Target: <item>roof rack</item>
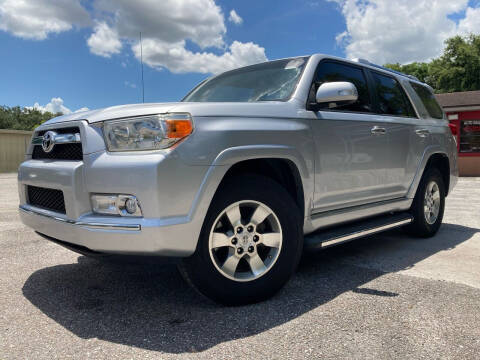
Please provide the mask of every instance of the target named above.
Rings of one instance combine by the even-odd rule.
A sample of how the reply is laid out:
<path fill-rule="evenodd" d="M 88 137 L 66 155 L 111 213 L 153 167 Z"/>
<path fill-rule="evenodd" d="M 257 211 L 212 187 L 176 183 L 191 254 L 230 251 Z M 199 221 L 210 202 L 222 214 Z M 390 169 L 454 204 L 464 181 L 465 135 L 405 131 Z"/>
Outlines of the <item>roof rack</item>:
<path fill-rule="evenodd" d="M 358 58 L 354 58 L 353 61 L 364 64 L 381 69 L 389 72 L 394 73 L 398 75 L 404 76 L 411 79 L 416 81 L 420 81 L 417 77 L 394 70 L 372 63 L 369 61 L 365 59 Z"/>

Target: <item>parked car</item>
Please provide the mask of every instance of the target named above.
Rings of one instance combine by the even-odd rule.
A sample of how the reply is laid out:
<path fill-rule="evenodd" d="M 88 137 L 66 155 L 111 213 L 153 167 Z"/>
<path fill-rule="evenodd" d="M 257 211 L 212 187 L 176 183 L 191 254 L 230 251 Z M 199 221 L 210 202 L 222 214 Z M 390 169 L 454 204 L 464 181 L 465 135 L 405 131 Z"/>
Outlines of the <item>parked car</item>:
<path fill-rule="evenodd" d="M 353 61 L 318 54 L 268 62 L 233 70 L 208 79 L 195 88 L 180 102 L 125 105 L 61 116 L 44 123 L 36 129 L 26 159 L 18 170 L 21 220 L 44 237 L 75 251 L 90 256 L 107 254 L 152 255 L 179 259 L 181 274 L 202 294 L 223 304 L 245 304 L 267 299 L 280 289 L 294 272 L 304 248 L 322 248 L 403 225 L 413 236 L 432 237 L 441 225 L 446 197 L 457 182 L 457 150 L 448 123 L 429 86 L 412 77 L 361 60 Z"/>

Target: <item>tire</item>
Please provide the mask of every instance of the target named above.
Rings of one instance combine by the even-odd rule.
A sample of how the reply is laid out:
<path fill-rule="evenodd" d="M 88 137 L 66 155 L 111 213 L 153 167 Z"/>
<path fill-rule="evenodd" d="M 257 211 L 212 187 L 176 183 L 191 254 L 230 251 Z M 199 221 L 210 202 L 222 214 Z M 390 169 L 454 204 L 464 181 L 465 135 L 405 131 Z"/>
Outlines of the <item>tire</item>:
<path fill-rule="evenodd" d="M 219 303 L 227 305 L 241 305 L 259 302 L 272 296 L 285 285 L 297 267 L 303 249 L 303 224 L 299 209 L 289 194 L 281 185 L 266 177 L 251 174 L 239 176 L 222 186 L 213 199 L 204 222 L 195 253 L 190 257 L 183 260 L 179 265 L 179 270 L 187 282 L 203 295 Z M 258 261 L 257 255 L 262 262 L 263 266 Z M 232 226 L 232 221 L 237 223 Z M 243 249 L 241 254 L 239 248 Z"/>
<path fill-rule="evenodd" d="M 435 168 L 431 168 L 426 170 L 420 182 L 413 202 L 410 210 L 413 217 L 413 222 L 407 226 L 407 231 L 413 236 L 426 238 L 434 236 L 439 229 L 441 225 L 444 213 L 445 203 L 445 185 L 441 173 Z M 428 195 L 427 190 L 429 194 L 433 191 L 434 204 L 432 204 L 431 199 L 427 200 Z M 438 196 L 438 212 L 435 210 L 437 198 Z M 427 208 L 432 209 L 427 216 Z"/>

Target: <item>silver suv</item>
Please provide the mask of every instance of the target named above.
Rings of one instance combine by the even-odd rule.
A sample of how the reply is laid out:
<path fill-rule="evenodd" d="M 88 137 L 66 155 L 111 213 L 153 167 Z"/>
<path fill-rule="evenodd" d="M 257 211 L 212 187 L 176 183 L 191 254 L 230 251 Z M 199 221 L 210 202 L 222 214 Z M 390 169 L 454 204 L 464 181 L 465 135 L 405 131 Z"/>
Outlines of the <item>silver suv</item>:
<path fill-rule="evenodd" d="M 403 225 L 413 235 L 422 237 L 433 236 L 441 225 L 446 197 L 457 182 L 457 147 L 444 115 L 430 88 L 413 77 L 383 68 L 363 60 L 353 61 L 318 54 L 268 62 L 226 72 L 202 82 L 180 102 L 126 105 L 66 115 L 52 119 L 36 129 L 26 160 L 19 168 L 20 213 L 23 222 L 48 239 L 87 256 L 101 256 L 109 254 L 148 255 L 177 258 L 183 275 L 198 291 L 216 301 L 227 304 L 245 304 L 269 298 L 285 284 L 294 271 L 304 248 L 319 249 Z"/>

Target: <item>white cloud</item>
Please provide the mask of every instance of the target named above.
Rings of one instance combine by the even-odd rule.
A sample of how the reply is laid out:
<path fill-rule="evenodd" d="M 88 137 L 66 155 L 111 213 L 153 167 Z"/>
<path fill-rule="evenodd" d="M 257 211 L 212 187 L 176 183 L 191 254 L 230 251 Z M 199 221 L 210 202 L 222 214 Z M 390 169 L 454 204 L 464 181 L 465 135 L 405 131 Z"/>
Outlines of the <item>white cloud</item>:
<path fill-rule="evenodd" d="M 137 40 L 141 31 L 144 39 L 153 39 L 173 43 L 188 39 L 203 48 L 212 46 L 221 48 L 224 44 L 223 36 L 226 31 L 223 15 L 219 6 L 212 0 L 138 0 L 134 1 L 128 0 L 97 0 L 95 7 L 106 17 L 111 19 L 121 38 Z"/>
<path fill-rule="evenodd" d="M 144 62 L 152 67 L 159 68 L 166 68 L 175 73 L 195 72 L 204 73 L 219 73 L 234 68 L 260 62 L 266 61 L 265 49 L 251 42 L 245 43 L 234 41 L 227 51 L 220 55 L 207 52 L 199 52 L 195 53 L 186 49 L 184 41 L 173 44 L 151 39 L 143 41 L 143 56 Z M 138 59 L 140 56 L 140 44 L 133 45 L 133 51 Z"/>
<path fill-rule="evenodd" d="M 204 73 L 218 73 L 239 66 L 265 61 L 265 49 L 256 44 L 250 42 L 246 43 L 235 41 L 229 46 L 225 45 L 224 36 L 226 32 L 225 20 L 221 9 L 215 4 L 214 0 L 138 0 L 134 2 L 127 0 L 97 0 L 95 7 L 109 22 L 113 30 L 122 41 L 131 44 L 131 48 L 136 58 L 140 59 L 139 33 L 142 32 L 143 46 L 143 57 L 145 64 L 158 69 L 167 69 L 175 73 L 197 72 Z M 201 51 L 195 52 L 187 48 L 188 40 L 200 47 Z M 235 21 L 242 21 L 236 12 L 232 11 L 229 16 L 236 16 Z M 205 49 L 213 46 L 219 50 L 213 52 Z M 91 47 L 93 53 L 95 48 Z"/>
<path fill-rule="evenodd" d="M 45 39 L 51 34 L 70 30 L 75 26 L 85 26 L 94 27 L 86 42 L 92 54 L 108 58 L 113 55 L 122 53 L 127 46 L 132 50 L 137 59 L 140 59 L 139 42 L 139 34 L 142 33 L 145 63 L 158 69 L 164 68 L 176 73 L 195 72 L 208 73 L 212 72 L 216 73 L 236 67 L 266 60 L 265 49 L 256 44 L 249 42 L 243 43 L 235 41 L 227 45 L 225 41 L 226 28 L 224 15 L 220 7 L 212 0 L 92 0 L 88 9 L 84 8 L 85 0 L 0 0 L 0 29 L 11 33 L 16 36 L 41 40 Z M 229 14 L 229 20 L 235 24 L 241 24 L 243 20 L 233 9 Z M 127 63 L 123 61 L 121 65 L 126 68 Z M 200 48 L 196 52 L 191 48 Z"/>
<path fill-rule="evenodd" d="M 62 0 L 0 0 L 0 30 L 7 31 L 18 37 L 30 39 L 41 40 L 46 39 L 50 33 L 58 33 L 72 29 L 73 25 L 82 26 L 89 25 L 90 17 L 88 13 L 81 5 L 79 0 L 72 0 L 68 1 Z"/>
<path fill-rule="evenodd" d="M 395 62 L 406 63 L 416 61 L 426 61 L 441 54 L 446 39 L 457 34 L 464 34 L 470 31 L 480 31 L 479 9 L 468 8 L 468 0 L 405 0 L 401 1 L 379 0 L 330 0 L 338 3 L 346 22 L 346 31 L 336 36 L 338 43 L 345 47 L 347 58 L 365 58 L 371 61 L 382 64 L 389 62 Z M 466 17 L 457 24 L 447 16 L 460 13 L 466 10 Z"/>
<path fill-rule="evenodd" d="M 43 113 L 48 112 L 50 112 L 54 114 L 59 113 L 68 114 L 72 113 L 72 111 L 64 105 L 64 102 L 62 98 L 58 97 L 56 98 L 52 98 L 50 102 L 43 106 L 41 105 L 37 102 L 31 107 L 24 107 L 29 110 L 33 109 L 37 110 Z M 78 112 L 90 110 L 86 107 L 83 107 L 73 112 Z"/>
<path fill-rule="evenodd" d="M 464 34 L 473 33 L 480 33 L 480 7 L 478 8 L 469 8 L 467 9 L 465 18 L 460 21 L 459 24 L 458 28 L 460 33 Z"/>
<path fill-rule="evenodd" d="M 128 82 L 130 81 L 125 81 L 124 84 L 127 88 L 128 87 L 135 89 L 137 88 L 137 85 L 134 83 Z"/>
<path fill-rule="evenodd" d="M 104 22 L 101 22 L 96 24 L 94 31 L 88 39 L 87 42 L 91 52 L 97 55 L 105 57 L 109 57 L 113 54 L 119 54 L 122 48 L 122 44 L 120 40 L 116 31 L 111 28 Z"/>
<path fill-rule="evenodd" d="M 239 25 L 243 23 L 243 20 L 237 13 L 233 8 L 230 12 L 229 19 L 229 21 L 233 22 L 234 24 Z"/>

